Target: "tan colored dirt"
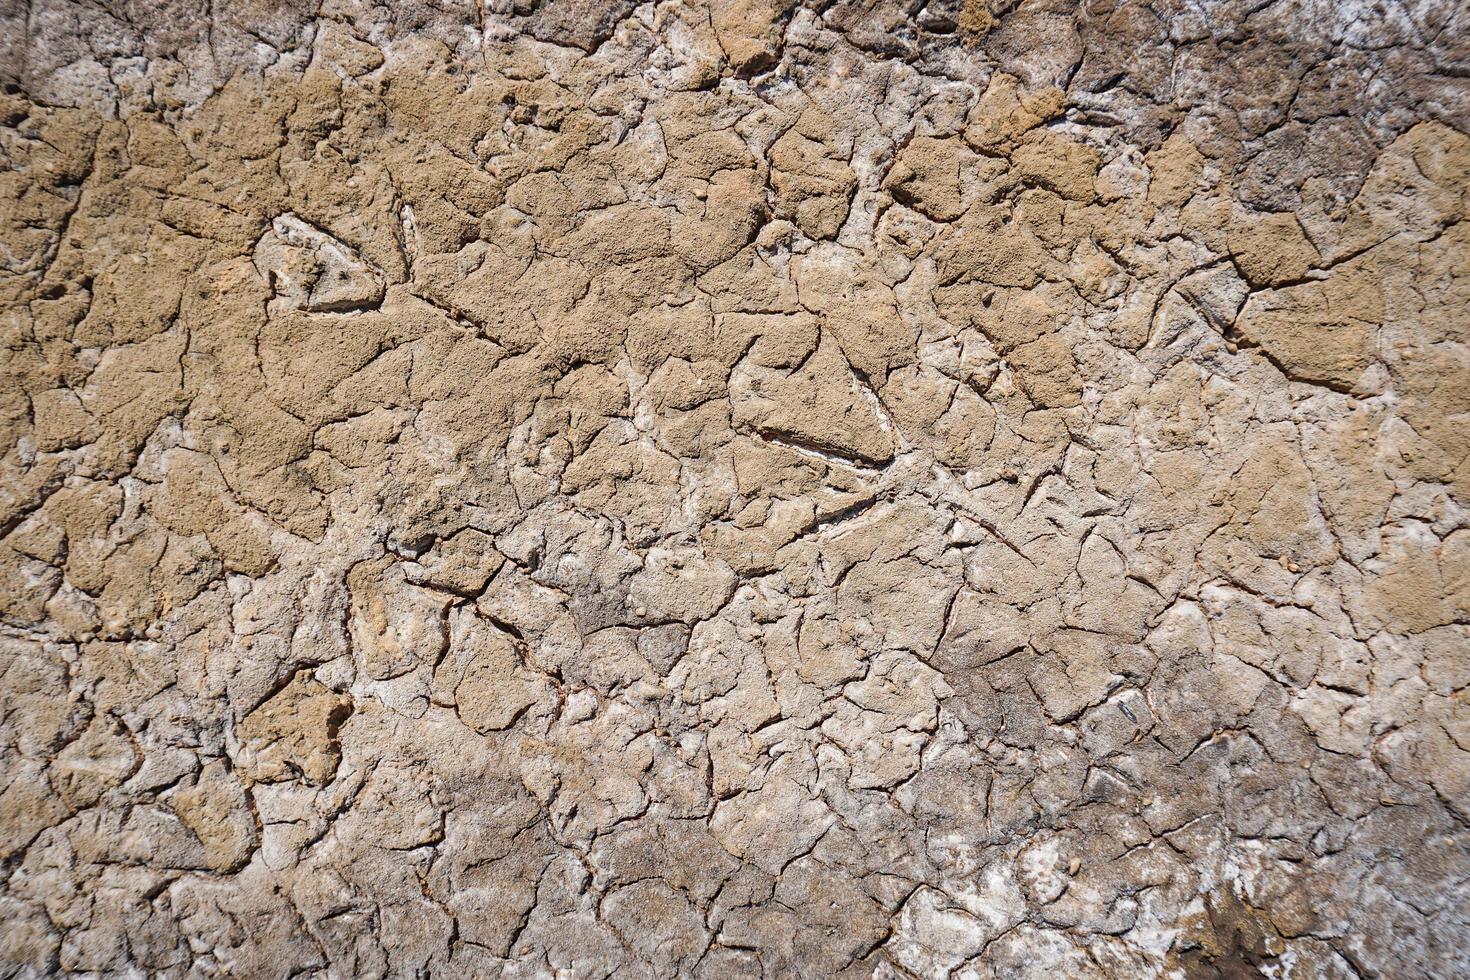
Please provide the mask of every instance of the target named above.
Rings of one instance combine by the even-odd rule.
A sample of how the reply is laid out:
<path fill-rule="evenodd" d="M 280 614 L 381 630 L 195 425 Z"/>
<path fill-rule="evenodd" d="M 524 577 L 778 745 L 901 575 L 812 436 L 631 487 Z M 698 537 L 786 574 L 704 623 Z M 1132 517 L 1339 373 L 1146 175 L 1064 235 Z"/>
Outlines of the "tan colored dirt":
<path fill-rule="evenodd" d="M 1470 7 L 1453 2 L 931 0 L 461 0 L 120 3 L 16 0 L 0 15 L 0 976 L 324 977 L 1437 977 L 1470 975 Z"/>

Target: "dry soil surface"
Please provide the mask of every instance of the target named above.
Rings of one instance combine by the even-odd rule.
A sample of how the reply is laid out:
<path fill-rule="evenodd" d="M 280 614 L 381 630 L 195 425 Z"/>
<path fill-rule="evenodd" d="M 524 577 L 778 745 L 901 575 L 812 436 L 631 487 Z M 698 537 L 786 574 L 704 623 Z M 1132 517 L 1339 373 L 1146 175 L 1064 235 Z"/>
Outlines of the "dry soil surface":
<path fill-rule="evenodd" d="M 192 977 L 1437 977 L 1470 973 L 1470 6 L 1459 0 L 661 0 L 231 0 L 0 0 L 0 974 Z"/>

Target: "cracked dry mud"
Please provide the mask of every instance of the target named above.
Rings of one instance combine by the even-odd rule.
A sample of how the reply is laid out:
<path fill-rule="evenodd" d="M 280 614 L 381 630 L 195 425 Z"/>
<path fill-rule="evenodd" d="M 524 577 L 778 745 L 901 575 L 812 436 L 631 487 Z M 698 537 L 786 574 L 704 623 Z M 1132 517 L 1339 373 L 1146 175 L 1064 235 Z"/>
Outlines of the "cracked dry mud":
<path fill-rule="evenodd" d="M 195 977 L 1438 977 L 1470 969 L 1470 8 L 1457 0 L 738 1 L 494 0 L 147 2 L 0 0 L 0 533 L 0 974 Z"/>

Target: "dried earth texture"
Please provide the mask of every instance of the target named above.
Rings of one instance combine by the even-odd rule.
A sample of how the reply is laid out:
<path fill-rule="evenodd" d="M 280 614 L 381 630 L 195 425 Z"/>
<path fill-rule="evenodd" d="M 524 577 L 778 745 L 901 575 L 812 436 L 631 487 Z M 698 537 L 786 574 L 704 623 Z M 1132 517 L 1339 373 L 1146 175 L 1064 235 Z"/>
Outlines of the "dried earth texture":
<path fill-rule="evenodd" d="M 1452 977 L 1470 974 L 1470 10 L 1461 0 L 996 0 L 659 0 L 0 1 L 0 974 L 190 977 Z"/>

